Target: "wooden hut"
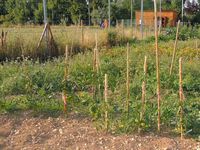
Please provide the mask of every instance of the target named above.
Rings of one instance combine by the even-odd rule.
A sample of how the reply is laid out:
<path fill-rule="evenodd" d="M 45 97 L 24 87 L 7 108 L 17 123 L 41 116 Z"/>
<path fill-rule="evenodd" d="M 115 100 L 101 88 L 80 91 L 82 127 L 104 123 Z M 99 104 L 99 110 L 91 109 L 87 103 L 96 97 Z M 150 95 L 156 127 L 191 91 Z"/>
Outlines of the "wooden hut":
<path fill-rule="evenodd" d="M 176 11 L 168 10 L 164 10 L 166 11 L 162 11 L 161 15 L 162 23 L 162 27 L 171 26 L 171 27 L 176 26 L 177 19 L 178 15 Z M 153 26 L 154 24 L 154 11 L 150 10 L 146 11 L 144 11 L 143 14 L 143 22 L 145 26 Z M 141 11 L 137 11 L 135 12 L 136 24 L 139 25 L 141 24 Z M 160 19 L 160 12 L 157 13 L 158 18 L 158 22 Z"/>

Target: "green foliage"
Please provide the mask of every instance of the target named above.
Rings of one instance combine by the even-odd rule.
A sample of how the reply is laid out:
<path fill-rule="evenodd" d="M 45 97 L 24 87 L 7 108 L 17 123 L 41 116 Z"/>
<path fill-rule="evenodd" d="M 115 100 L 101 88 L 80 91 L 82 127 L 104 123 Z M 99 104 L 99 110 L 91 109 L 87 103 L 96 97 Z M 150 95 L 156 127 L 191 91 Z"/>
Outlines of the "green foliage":
<path fill-rule="evenodd" d="M 57 24 L 75 24 L 79 23 L 80 19 L 84 20 L 88 25 L 88 20 L 89 16 L 88 13 L 88 9 L 90 9 L 91 14 L 90 16 L 93 24 L 98 23 L 102 20 L 108 18 L 108 0 L 90 0 L 89 7 L 85 0 L 48 0 L 47 3 L 48 18 L 50 23 Z M 5 24 L 23 24 L 28 23 L 41 24 L 43 21 L 43 11 L 42 0 L 22 0 L 18 1 L 14 0 L 1 0 L 0 7 L 0 24 L 4 23 Z M 116 0 L 111 2 L 111 20 L 114 21 L 117 19 L 130 19 L 131 13 L 131 0 Z M 162 6 L 163 10 L 174 10 L 181 14 L 181 0 L 171 0 L 171 2 L 163 1 Z M 149 0 L 144 0 L 144 10 L 153 10 L 153 1 Z M 192 21 L 199 22 L 199 13 L 191 14 L 187 14 L 187 19 Z M 134 0 L 133 7 L 133 12 L 140 10 L 141 4 L 141 0 Z M 159 0 L 158 5 L 159 7 Z"/>
<path fill-rule="evenodd" d="M 199 40 L 200 36 L 199 37 L 200 28 L 198 26 L 192 27 L 188 27 L 185 25 L 183 26 L 181 26 L 179 30 L 178 40 L 181 41 L 186 41 L 186 40 L 198 38 Z M 159 35 L 159 40 L 162 41 L 167 42 L 171 40 L 175 40 L 176 38 L 176 32 L 177 28 L 173 27 L 175 28 L 169 27 L 171 28 L 166 28 L 163 34 Z M 155 40 L 154 36 L 150 37 L 148 37 L 148 38 L 144 40 L 147 42 L 151 42 L 155 41 Z"/>
<path fill-rule="evenodd" d="M 110 47 L 116 45 L 117 39 L 117 33 L 114 31 L 109 31 L 108 34 L 108 38 L 107 36 L 108 40 L 107 39 L 108 43 L 108 44 Z"/>

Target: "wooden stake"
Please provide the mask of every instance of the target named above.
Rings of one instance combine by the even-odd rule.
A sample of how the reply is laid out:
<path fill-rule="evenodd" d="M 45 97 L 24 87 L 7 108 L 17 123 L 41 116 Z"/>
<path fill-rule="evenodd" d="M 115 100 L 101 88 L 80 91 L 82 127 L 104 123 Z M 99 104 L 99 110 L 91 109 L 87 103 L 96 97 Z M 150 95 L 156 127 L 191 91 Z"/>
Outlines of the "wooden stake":
<path fill-rule="evenodd" d="M 96 80 L 97 76 L 97 66 L 96 53 L 96 48 L 94 48 L 93 53 L 93 66 L 94 80 L 93 78 L 94 81 L 92 89 L 93 95 L 93 99 L 96 100 L 96 82 L 97 78 Z"/>
<path fill-rule="evenodd" d="M 95 43 L 95 49 L 93 50 L 97 51 L 95 53 L 95 61 L 97 62 L 95 62 L 97 74 L 99 73 L 100 69 L 100 60 L 99 56 L 98 43 L 97 32 L 95 35 L 95 41 L 96 45 Z"/>
<path fill-rule="evenodd" d="M 43 31 L 37 46 L 37 50 L 41 44 L 43 38 L 47 29 L 48 25 L 47 23 L 46 23 Z"/>
<path fill-rule="evenodd" d="M 173 54 L 170 68 L 170 76 L 172 74 L 174 61 L 175 60 L 177 45 L 178 41 L 179 29 L 180 24 L 180 20 L 179 20 L 177 25 L 176 38 L 175 40 Z"/>
<path fill-rule="evenodd" d="M 156 56 L 156 69 L 157 85 L 157 97 L 158 111 L 157 109 L 158 113 L 158 119 L 157 117 L 158 125 L 157 123 L 158 127 L 158 132 L 160 132 L 160 121 L 161 123 L 160 114 L 161 114 L 160 111 L 160 103 L 161 99 L 160 92 L 160 62 L 159 57 L 158 42 L 158 34 L 157 19 L 157 2 L 158 1 L 154 0 L 154 19 L 155 23 L 154 21 L 155 25 L 154 23 L 155 29 L 155 40 Z"/>
<path fill-rule="evenodd" d="M 147 58 L 145 55 L 144 66 L 144 80 L 142 84 L 142 108 L 140 120 L 141 122 L 143 120 L 143 116 L 145 112 L 145 108 L 146 98 L 146 83 L 147 69 Z"/>
<path fill-rule="evenodd" d="M 130 86 L 129 71 L 129 51 L 130 47 L 129 49 L 129 43 L 127 43 L 127 70 L 126 85 L 126 92 L 127 90 L 126 97 L 126 108 L 127 114 L 129 117 L 129 108 L 130 94 Z"/>
<path fill-rule="evenodd" d="M 65 89 L 63 91 L 63 97 L 64 109 L 64 113 L 68 112 L 67 111 L 67 90 L 66 85 L 68 73 L 68 54 L 69 50 L 68 52 L 68 46 L 66 46 L 65 57 L 65 64 L 64 75 L 64 79 Z"/>
<path fill-rule="evenodd" d="M 104 91 L 105 105 L 106 106 L 105 109 L 105 128 L 107 132 L 108 128 L 108 77 L 106 73 L 105 75 L 105 80 L 104 85 L 105 83 L 104 87 Z"/>
<path fill-rule="evenodd" d="M 182 85 L 182 58 L 180 58 L 179 61 L 179 90 L 180 104 L 180 128 L 181 132 L 180 130 L 181 134 L 181 141 L 183 138 L 183 103 L 184 97 Z"/>

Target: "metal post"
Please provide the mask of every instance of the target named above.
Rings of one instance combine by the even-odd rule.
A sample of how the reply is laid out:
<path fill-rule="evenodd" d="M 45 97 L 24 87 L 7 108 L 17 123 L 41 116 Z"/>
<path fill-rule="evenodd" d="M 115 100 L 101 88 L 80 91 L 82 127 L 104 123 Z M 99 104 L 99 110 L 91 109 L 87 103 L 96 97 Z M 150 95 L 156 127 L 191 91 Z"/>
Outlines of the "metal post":
<path fill-rule="evenodd" d="M 111 18 L 111 11 L 110 8 L 111 10 L 110 6 L 111 8 L 110 4 L 111 6 L 110 0 L 108 0 L 108 12 L 109 20 L 108 25 L 109 23 L 109 28 L 110 30 Z"/>
<path fill-rule="evenodd" d="M 131 24 L 130 24 L 132 28 L 133 22 L 133 0 L 131 0 Z"/>
<path fill-rule="evenodd" d="M 46 0 L 43 0 L 43 4 L 44 18 L 44 22 L 45 24 L 48 23 L 47 16 L 47 10 L 46 5 L 47 7 L 46 2 Z"/>
<path fill-rule="evenodd" d="M 91 26 L 91 22 L 90 17 L 91 19 L 90 14 L 90 4 L 89 0 L 88 1 L 89 3 L 88 6 L 89 20 L 89 26 Z"/>
<path fill-rule="evenodd" d="M 44 17 L 44 21 L 45 27 L 47 27 L 44 34 L 45 34 L 45 39 L 46 37 L 45 41 L 46 39 L 46 47 L 45 56 L 48 55 L 48 42 L 49 44 L 48 37 L 48 26 L 45 25 L 48 23 L 47 14 L 47 6 L 46 8 L 47 5 L 46 0 L 43 0 L 43 5 Z"/>
<path fill-rule="evenodd" d="M 90 17 L 91 19 L 90 14 L 90 1 L 88 0 L 86 0 L 86 2 L 88 6 L 88 19 L 89 27 L 91 24 L 91 22 Z"/>
<path fill-rule="evenodd" d="M 140 27 L 141 37 L 143 40 L 143 14 L 144 10 L 143 5 L 143 0 L 141 0 L 141 23 Z"/>

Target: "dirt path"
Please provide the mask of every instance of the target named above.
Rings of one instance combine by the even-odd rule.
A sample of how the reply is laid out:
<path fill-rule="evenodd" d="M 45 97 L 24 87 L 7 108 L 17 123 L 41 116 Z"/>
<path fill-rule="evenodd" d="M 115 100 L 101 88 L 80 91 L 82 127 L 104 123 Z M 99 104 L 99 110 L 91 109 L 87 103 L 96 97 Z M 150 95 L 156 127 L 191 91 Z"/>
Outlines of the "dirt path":
<path fill-rule="evenodd" d="M 71 115 L 67 118 L 62 117 L 58 118 L 52 118 L 50 117 L 45 119 L 40 117 L 33 117 L 28 113 L 24 113 L 26 114 L 13 116 L 1 115 L 0 118 L 0 149 L 5 149 L 14 150 L 21 149 L 26 150 L 51 149 L 56 150 L 61 149 L 80 150 L 84 149 L 89 150 L 114 149 L 125 150 L 123 149 L 132 150 L 172 150 L 200 150 L 200 143 L 195 141 L 191 139 L 186 139 L 182 141 L 178 138 L 159 137 L 155 135 L 142 136 L 136 135 L 122 135 L 116 136 L 108 134 L 98 131 L 93 127 L 92 123 L 89 119 L 75 115 Z"/>

